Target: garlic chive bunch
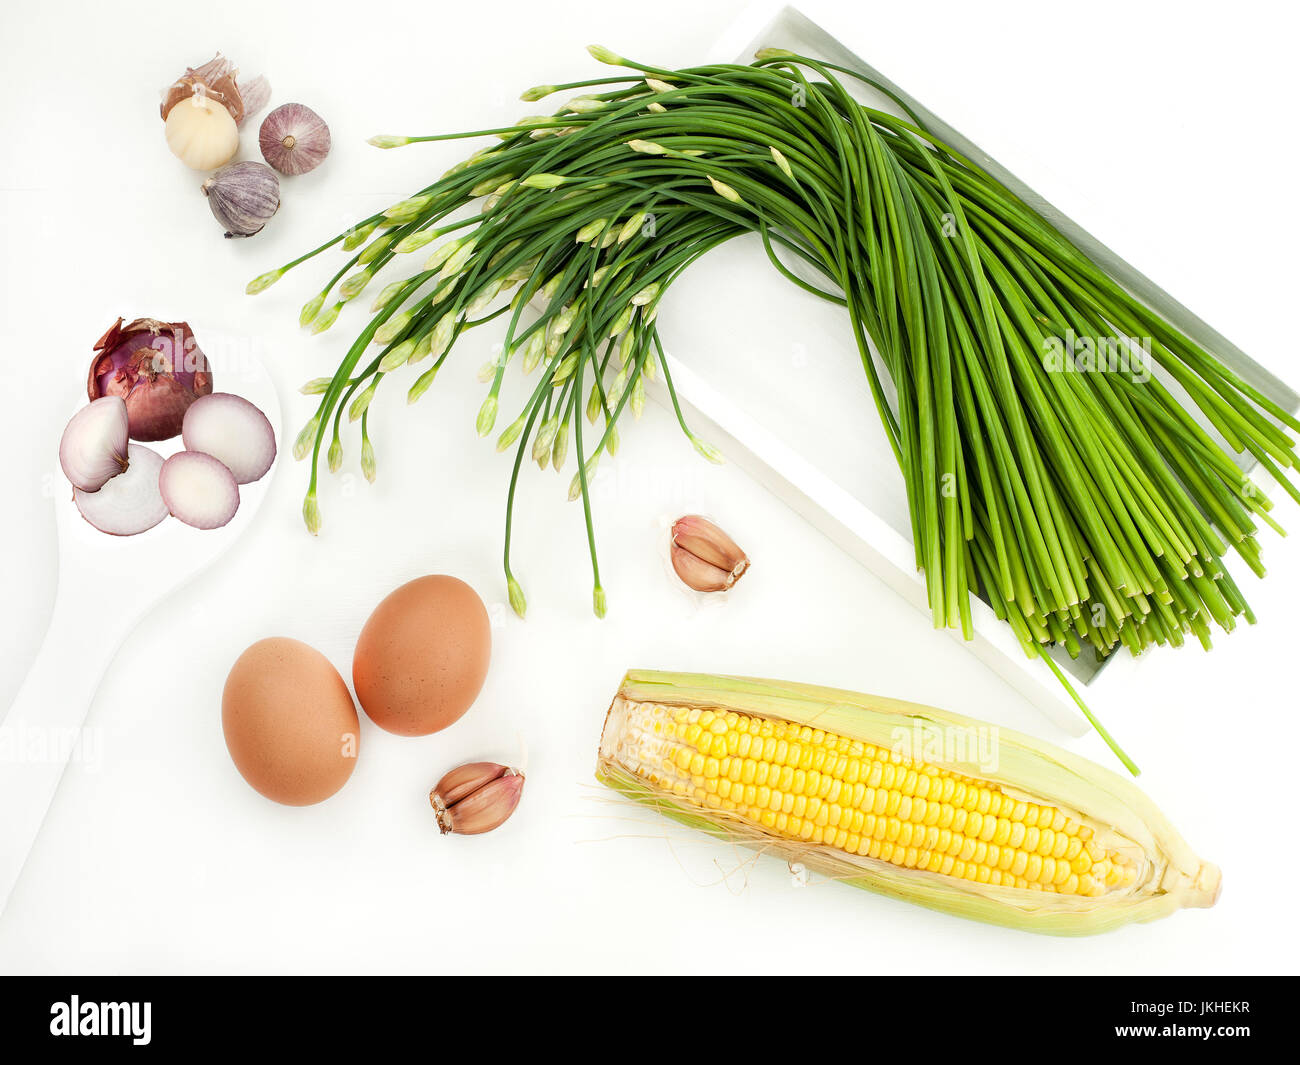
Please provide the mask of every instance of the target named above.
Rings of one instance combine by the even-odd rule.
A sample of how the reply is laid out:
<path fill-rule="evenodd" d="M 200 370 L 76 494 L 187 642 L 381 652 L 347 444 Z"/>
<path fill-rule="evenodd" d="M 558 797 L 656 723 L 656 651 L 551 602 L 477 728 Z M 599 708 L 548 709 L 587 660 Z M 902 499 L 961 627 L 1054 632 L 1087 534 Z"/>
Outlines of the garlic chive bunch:
<path fill-rule="evenodd" d="M 426 187 L 248 286 L 260 292 L 293 267 L 337 245 L 349 257 L 302 311 L 302 323 L 320 332 L 382 274 L 370 317 L 333 376 L 306 386 L 320 403 L 294 448 L 313 462 L 305 515 L 314 527 L 319 452 L 338 465 L 342 417 L 361 422 L 363 458 L 374 472 L 365 414 L 378 387 L 396 374 L 413 403 L 425 392 L 463 331 L 502 317 L 504 353 L 481 374 L 489 390 L 477 413 L 477 431 L 515 452 L 506 515 L 505 569 L 512 605 L 523 614 L 524 594 L 510 567 L 511 518 L 518 476 L 525 457 L 562 471 L 574 459 L 570 496 L 584 501 L 598 614 L 604 611 L 588 488 L 598 462 L 618 449 L 618 421 L 628 407 L 639 414 L 647 379 L 660 371 L 677 405 L 655 320 L 664 293 L 693 261 L 733 236 L 756 232 L 773 266 L 800 288 L 845 307 L 880 418 L 905 480 L 918 568 L 925 572 L 935 625 L 971 632 L 970 597 L 978 593 L 1009 623 L 1030 656 L 1059 644 L 1071 654 L 1182 643 L 1189 633 L 1208 647 L 1211 623 L 1226 629 L 1254 617 L 1221 559 L 1231 550 L 1262 575 L 1256 532 L 1272 505 L 1229 454 L 1249 453 L 1297 500 L 1300 493 L 1280 471 L 1298 460 L 1289 434 L 1300 422 L 1120 285 L 978 164 L 945 145 L 896 99 L 903 117 L 859 103 L 839 75 L 865 81 L 845 68 L 777 50 L 760 51 L 755 63 L 668 70 L 640 64 L 593 46 L 592 56 L 627 73 L 527 91 L 525 101 L 575 92 L 552 113 L 473 133 L 373 138 L 381 149 L 461 137 L 497 137 Z M 1056 372 L 1042 353 L 1064 336 L 1143 338 L 1156 374 Z M 537 382 L 521 411 L 499 411 L 500 384 L 511 361 Z M 681 427 L 705 458 L 720 458 L 685 425 Z M 463 219 L 460 209 L 477 200 L 481 213 Z"/>

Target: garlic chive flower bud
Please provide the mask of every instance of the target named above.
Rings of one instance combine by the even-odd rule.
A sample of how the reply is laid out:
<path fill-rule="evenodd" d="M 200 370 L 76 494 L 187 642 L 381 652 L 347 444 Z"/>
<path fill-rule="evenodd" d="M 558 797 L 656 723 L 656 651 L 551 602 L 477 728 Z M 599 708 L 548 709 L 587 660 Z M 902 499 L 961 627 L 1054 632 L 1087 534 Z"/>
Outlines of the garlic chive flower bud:
<path fill-rule="evenodd" d="M 567 422 L 561 424 L 557 429 L 552 446 L 552 465 L 557 472 L 562 469 L 567 456 L 569 437 L 569 426 Z"/>
<path fill-rule="evenodd" d="M 329 329 L 337 319 L 344 304 L 342 300 L 332 304 L 312 320 L 311 331 L 314 336 Z"/>
<path fill-rule="evenodd" d="M 524 350 L 521 363 L 522 372 L 527 376 L 537 366 L 545 350 L 546 336 L 544 331 L 539 329 L 530 336 Z"/>
<path fill-rule="evenodd" d="M 564 104 L 562 108 L 580 114 L 591 113 L 606 108 L 606 102 L 594 96 L 586 95 L 572 98 Z"/>
<path fill-rule="evenodd" d="M 360 265 L 367 265 L 381 255 L 388 247 L 392 240 L 392 234 L 382 234 L 370 243 L 358 254 L 357 261 Z"/>
<path fill-rule="evenodd" d="M 601 401 L 599 388 L 597 384 L 593 383 L 589 395 L 585 410 L 586 417 L 589 423 L 594 424 L 601 408 Z"/>
<path fill-rule="evenodd" d="M 349 232 L 342 245 L 343 250 L 348 251 L 354 250 L 359 247 L 367 241 L 376 228 L 375 224 L 369 224 Z"/>
<path fill-rule="evenodd" d="M 520 99 L 525 102 L 536 102 L 552 94 L 557 91 L 557 87 L 553 85 L 539 85 L 529 89 L 520 95 Z"/>
<path fill-rule="evenodd" d="M 504 451 L 514 443 L 522 433 L 526 420 L 523 415 L 509 425 L 499 438 L 496 447 L 498 452 Z"/>
<path fill-rule="evenodd" d="M 651 90 L 657 93 L 672 92 L 675 87 L 669 83 L 652 77 L 646 77 L 644 82 Z"/>
<path fill-rule="evenodd" d="M 385 149 L 389 149 L 409 144 L 411 141 L 410 137 L 389 135 L 377 135 L 369 138 L 368 143 L 378 148 Z"/>
<path fill-rule="evenodd" d="M 246 293 L 250 295 L 260 293 L 275 283 L 283 276 L 284 270 L 280 269 L 262 274 L 248 283 L 246 287 Z"/>
<path fill-rule="evenodd" d="M 394 347 L 381 359 L 379 370 L 386 373 L 391 372 L 407 364 L 416 349 L 416 342 L 412 339 L 408 339 Z"/>
<path fill-rule="evenodd" d="M 341 283 L 339 291 L 343 300 L 352 300 L 363 291 L 373 276 L 373 272 L 368 269 L 353 273 Z"/>
<path fill-rule="evenodd" d="M 300 388 L 300 394 L 307 395 L 316 395 L 323 394 L 327 391 L 332 383 L 333 379 L 329 377 L 318 377 L 304 383 Z"/>
<path fill-rule="evenodd" d="M 430 352 L 436 357 L 440 357 L 447 349 L 452 341 L 455 324 L 455 312 L 448 312 L 439 319 L 432 332 Z"/>
<path fill-rule="evenodd" d="M 311 492 L 305 497 L 302 511 L 305 524 L 310 534 L 314 536 L 319 534 L 321 526 L 321 514 L 315 493 Z"/>
<path fill-rule="evenodd" d="M 575 501 L 583 494 L 583 479 L 589 484 L 594 477 L 598 461 L 598 456 L 593 456 L 571 480 L 568 495 L 568 501 Z"/>
<path fill-rule="evenodd" d="M 462 245 L 466 238 L 455 238 L 440 246 L 427 258 L 424 264 L 424 271 L 436 270 L 446 262 Z"/>
<path fill-rule="evenodd" d="M 779 58 L 793 58 L 795 53 L 787 49 L 776 47 L 765 47 L 755 51 L 755 59 L 761 61 Z"/>
<path fill-rule="evenodd" d="M 408 404 L 413 404 L 419 400 L 432 384 L 436 376 L 438 368 L 436 364 L 420 376 L 408 392 L 407 399 Z"/>
<path fill-rule="evenodd" d="M 630 301 L 630 305 L 636 307 L 640 307 L 650 303 L 658 294 L 661 286 L 656 282 L 652 282 L 633 295 Z"/>
<path fill-rule="evenodd" d="M 434 240 L 439 236 L 439 231 L 435 228 L 419 230 L 404 237 L 393 246 L 393 251 L 398 254 L 407 254 L 418 250 Z"/>
<path fill-rule="evenodd" d="M 300 461 L 306 457 L 314 447 L 320 424 L 320 419 L 318 414 L 312 418 L 301 430 L 295 440 L 292 450 L 293 458 Z"/>
<path fill-rule="evenodd" d="M 628 147 L 635 151 L 643 154 L 662 155 L 667 153 L 668 149 L 657 143 L 648 141 L 641 139 L 632 139 L 627 142 Z"/>
<path fill-rule="evenodd" d="M 648 112 L 660 114 L 667 113 L 668 109 L 661 104 L 653 101 L 645 105 Z"/>
<path fill-rule="evenodd" d="M 570 376 L 576 368 L 579 356 L 577 352 L 573 352 L 565 357 L 560 363 L 555 372 L 552 379 L 552 383 L 553 387 L 558 387 Z"/>
<path fill-rule="evenodd" d="M 343 459 L 343 448 L 340 439 L 336 436 L 332 441 L 327 452 L 327 460 L 328 468 L 331 473 L 336 473 L 341 467 Z"/>
<path fill-rule="evenodd" d="M 409 198 L 391 206 L 383 212 L 384 216 L 389 222 L 399 224 L 412 221 L 420 216 L 432 201 L 433 197 L 429 193 Z"/>
<path fill-rule="evenodd" d="M 648 212 L 640 211 L 631 216 L 624 224 L 617 235 L 617 243 L 622 244 L 627 242 L 641 230 L 648 217 Z"/>
<path fill-rule="evenodd" d="M 374 483 L 376 476 L 376 460 L 374 448 L 369 436 L 363 433 L 360 464 L 363 475 L 368 483 Z"/>
<path fill-rule="evenodd" d="M 496 279 L 483 286 L 475 297 L 466 307 L 467 314 L 474 314 L 484 309 L 494 300 L 501 290 L 502 284 L 501 279 Z"/>
<path fill-rule="evenodd" d="M 391 283 L 381 290 L 370 307 L 371 313 L 379 312 L 389 305 L 401 292 L 407 284 L 407 280 L 399 280 Z"/>
<path fill-rule="evenodd" d="M 498 400 L 496 395 L 490 393 L 483 402 L 476 420 L 476 428 L 480 438 L 489 434 L 494 426 L 497 414 Z"/>
<path fill-rule="evenodd" d="M 776 164 L 789 179 L 795 179 L 789 163 L 783 153 L 778 150 L 775 146 L 771 146 L 770 151 L 773 159 Z"/>
<path fill-rule="evenodd" d="M 589 45 L 587 49 L 590 55 L 599 62 L 609 65 L 620 66 L 626 65 L 626 60 L 606 47 L 599 45 Z"/>
<path fill-rule="evenodd" d="M 446 261 L 439 276 L 442 280 L 460 273 L 464 268 L 473 254 L 477 243 L 475 239 L 467 239 L 454 251 Z"/>
<path fill-rule="evenodd" d="M 606 594 L 602 586 L 596 585 L 593 591 L 593 608 L 595 615 L 602 620 L 606 615 L 607 609 L 607 603 Z"/>
<path fill-rule="evenodd" d="M 551 173 L 536 173 L 528 176 L 520 181 L 521 186 L 543 190 L 553 189 L 561 185 L 567 180 L 564 176 Z"/>
<path fill-rule="evenodd" d="M 603 232 L 608 224 L 608 220 L 603 218 L 599 218 L 585 225 L 578 230 L 575 239 L 576 242 L 582 244 L 588 243 Z"/>
<path fill-rule="evenodd" d="M 525 615 L 527 606 L 525 596 L 521 584 L 511 575 L 508 579 L 508 597 L 510 605 L 516 614 L 522 619 Z"/>
<path fill-rule="evenodd" d="M 304 328 L 311 324 L 312 322 L 320 312 L 323 306 L 325 298 L 325 294 L 321 293 L 310 300 L 304 305 L 300 313 L 299 320 L 300 326 Z"/>
<path fill-rule="evenodd" d="M 544 466 L 549 456 L 551 446 L 559 426 L 559 415 L 553 415 L 544 422 L 535 439 L 532 450 L 532 458 Z"/>
<path fill-rule="evenodd" d="M 692 435 L 690 438 L 692 444 L 698 453 L 712 463 L 717 464 L 723 464 L 725 459 L 721 452 L 715 447 Z"/>
<path fill-rule="evenodd" d="M 616 424 L 611 424 L 608 428 L 604 446 L 606 451 L 612 458 L 617 454 L 620 440 Z"/>
<path fill-rule="evenodd" d="M 715 192 L 729 201 L 739 204 L 743 202 L 739 194 L 730 186 L 717 180 L 710 175 L 706 175 Z"/>
<path fill-rule="evenodd" d="M 412 316 L 410 311 L 401 311 L 390 318 L 377 329 L 372 339 L 373 344 L 385 345 L 396 339 L 409 325 Z"/>
<path fill-rule="evenodd" d="M 368 408 L 375 394 L 378 382 L 374 379 L 361 393 L 356 396 L 349 408 L 348 414 L 349 420 L 354 422 L 360 419 Z"/>
<path fill-rule="evenodd" d="M 610 328 L 608 335 L 609 338 L 617 337 L 627 329 L 631 322 L 635 309 L 633 305 L 629 303 L 623 310 Z"/>
<path fill-rule="evenodd" d="M 431 353 L 433 337 L 432 331 L 427 331 L 416 342 L 409 358 L 408 363 L 413 365 L 426 357 Z"/>
<path fill-rule="evenodd" d="M 643 379 L 639 374 L 633 383 L 631 396 L 629 402 L 634 418 L 639 419 L 643 412 L 645 401 L 645 391 Z"/>

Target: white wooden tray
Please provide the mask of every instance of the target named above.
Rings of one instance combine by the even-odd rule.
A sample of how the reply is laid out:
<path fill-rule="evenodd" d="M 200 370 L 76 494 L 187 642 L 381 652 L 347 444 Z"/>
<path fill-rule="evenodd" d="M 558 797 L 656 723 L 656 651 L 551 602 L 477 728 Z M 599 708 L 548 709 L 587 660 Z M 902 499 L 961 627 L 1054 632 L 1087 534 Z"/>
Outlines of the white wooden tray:
<path fill-rule="evenodd" d="M 917 608 L 929 612 L 923 576 L 916 571 L 903 481 L 879 422 L 844 310 L 798 290 L 771 268 L 756 237 L 742 237 L 714 251 L 691 269 L 691 283 L 673 287 L 659 320 L 677 392 L 692 427 Z M 880 57 L 884 71 L 860 59 L 849 47 L 791 7 L 759 2 L 720 38 L 708 62 L 748 62 L 759 47 L 781 47 L 860 71 L 890 88 L 946 142 L 975 160 L 1043 214 L 1112 275 L 1287 410 L 1300 410 L 1300 397 L 1051 204 L 887 76 L 888 56 Z M 992 670 L 1039 707 L 1048 719 L 1074 736 L 1083 734 L 1088 726 L 1047 664 L 1027 657 L 1010 630 L 982 601 L 972 603 L 975 637 L 964 645 Z M 1061 652 L 1055 656 L 1087 700 L 1100 692 L 1117 656 L 1099 665 L 1087 649 L 1076 662 Z M 866 90 L 860 96 L 879 108 L 899 112 L 886 98 Z M 663 402 L 669 402 L 661 384 L 651 391 Z M 960 632 L 935 635 L 961 640 Z"/>

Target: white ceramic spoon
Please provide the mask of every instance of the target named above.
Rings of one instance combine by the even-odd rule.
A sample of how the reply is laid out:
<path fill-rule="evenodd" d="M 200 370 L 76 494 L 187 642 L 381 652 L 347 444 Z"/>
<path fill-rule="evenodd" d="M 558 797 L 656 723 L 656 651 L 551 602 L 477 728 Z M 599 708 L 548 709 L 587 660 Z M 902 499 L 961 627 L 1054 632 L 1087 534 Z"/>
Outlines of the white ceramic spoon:
<path fill-rule="evenodd" d="M 199 531 L 170 517 L 146 533 L 120 538 L 96 530 L 80 516 L 65 480 L 55 502 L 59 553 L 58 583 L 53 614 L 43 642 L 16 699 L 0 725 L 0 914 L 4 909 L 34 843 L 68 761 L 80 755 L 78 739 L 101 678 L 127 635 L 149 609 L 223 555 L 250 525 L 264 499 L 276 465 L 260 481 L 240 487 L 240 507 L 232 520 L 219 530 Z M 279 400 L 262 363 L 245 348 L 221 358 L 207 351 L 216 391 L 240 394 L 265 412 L 281 445 Z M 147 445 L 165 456 L 182 448 L 179 438 Z M 62 424 L 51 433 L 49 447 L 54 463 Z M 167 558 L 163 565 L 146 566 L 143 560 L 149 553 Z"/>

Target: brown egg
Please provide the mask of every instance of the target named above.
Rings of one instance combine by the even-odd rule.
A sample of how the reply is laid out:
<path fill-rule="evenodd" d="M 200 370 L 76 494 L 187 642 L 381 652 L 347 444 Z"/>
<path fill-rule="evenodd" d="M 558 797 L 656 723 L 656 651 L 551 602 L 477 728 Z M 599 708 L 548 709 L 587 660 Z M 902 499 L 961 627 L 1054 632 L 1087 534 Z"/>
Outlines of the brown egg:
<path fill-rule="evenodd" d="M 482 601 L 470 586 L 451 576 L 435 575 L 418 578 L 398 588 L 378 605 L 363 627 L 354 654 L 353 685 L 364 712 L 379 726 L 398 735 L 426 735 L 444 729 L 460 718 L 473 703 L 485 680 L 492 648 L 488 615 Z"/>
<path fill-rule="evenodd" d="M 253 644 L 240 655 L 228 675 L 222 698 L 223 731 L 229 752 L 242 777 L 263 796 L 286 805 L 301 806 L 321 802 L 340 789 L 354 770 L 359 740 L 359 719 L 350 694 L 340 674 L 320 652 L 302 642 L 287 638 L 267 638 Z"/>

